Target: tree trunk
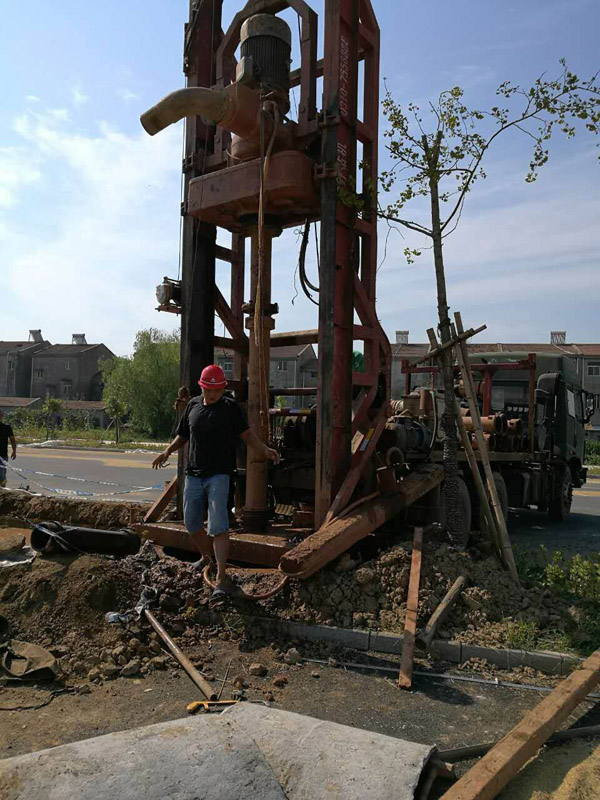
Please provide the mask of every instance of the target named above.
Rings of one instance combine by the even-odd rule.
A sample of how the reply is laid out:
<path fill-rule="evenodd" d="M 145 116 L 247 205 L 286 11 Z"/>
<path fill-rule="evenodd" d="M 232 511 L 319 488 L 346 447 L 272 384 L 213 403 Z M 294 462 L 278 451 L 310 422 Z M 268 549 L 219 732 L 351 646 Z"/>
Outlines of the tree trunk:
<path fill-rule="evenodd" d="M 444 433 L 443 445 L 444 487 L 447 533 L 452 544 L 463 547 L 466 543 L 466 537 L 463 531 L 462 511 L 459 500 L 459 476 L 457 456 L 458 446 L 458 437 L 454 398 L 454 381 L 452 348 L 446 348 L 441 354 L 440 358 L 445 400 L 445 410 L 442 416 L 442 429 Z M 435 168 L 431 170 L 430 189 L 434 261 L 436 278 L 439 327 L 442 344 L 451 340 L 451 333 L 444 268 L 438 185 Z M 437 166 L 437 152 L 432 155 Z"/>

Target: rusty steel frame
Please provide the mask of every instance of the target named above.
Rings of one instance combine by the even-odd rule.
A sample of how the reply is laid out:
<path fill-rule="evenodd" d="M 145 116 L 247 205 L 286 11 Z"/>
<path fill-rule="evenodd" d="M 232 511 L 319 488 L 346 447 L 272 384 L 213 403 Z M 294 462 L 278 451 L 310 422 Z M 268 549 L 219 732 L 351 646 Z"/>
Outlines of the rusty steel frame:
<path fill-rule="evenodd" d="M 304 0 L 250 0 L 222 33 L 222 0 L 212 0 L 199 4 L 190 0 L 190 22 L 186 25 L 184 70 L 188 85 L 222 88 L 234 79 L 236 53 L 243 21 L 256 13 L 294 9 L 301 19 L 301 66 L 292 76 L 292 84 L 301 87 L 298 111 L 298 137 L 301 147 L 321 137 L 321 154 L 315 165 L 320 195 L 321 244 L 319 330 L 272 334 L 271 345 L 305 338 L 319 343 L 315 501 L 315 523 L 317 530 L 337 497 L 333 512 L 342 513 L 354 494 L 362 492 L 358 484 L 383 428 L 380 421 L 391 390 L 391 347 L 376 315 L 377 229 L 376 199 L 379 98 L 379 28 L 370 0 L 325 0 L 324 59 L 317 61 L 318 16 Z M 228 168 L 229 133 L 217 126 L 206 125 L 199 116 L 187 119 L 183 165 L 184 179 L 182 265 L 182 380 L 194 395 L 199 391 L 196 382 L 202 368 L 214 360 L 214 345 L 229 348 L 234 352 L 234 380 L 229 382 L 239 403 L 247 401 L 249 339 L 244 328 L 245 229 L 233 231 L 230 248 L 216 244 L 216 227 L 191 216 L 198 211 L 187 204 L 191 180 Z M 231 263 L 231 285 L 229 301 L 215 285 L 215 259 Z M 364 372 L 352 372 L 353 340 L 364 342 Z M 373 429 L 368 446 L 352 457 L 352 436 Z M 317 77 L 323 76 L 322 112 L 317 112 Z M 215 336 L 215 312 L 224 324 L 229 336 Z M 358 527 L 373 530 L 380 518 L 376 515 Z M 359 142 L 363 150 L 359 168 L 357 154 Z M 305 386 L 289 393 L 309 394 Z M 364 67 L 359 88 L 359 64 L 362 60 Z M 361 95 L 365 113 L 357 108 Z M 359 197 L 359 203 L 348 202 L 346 198 Z"/>

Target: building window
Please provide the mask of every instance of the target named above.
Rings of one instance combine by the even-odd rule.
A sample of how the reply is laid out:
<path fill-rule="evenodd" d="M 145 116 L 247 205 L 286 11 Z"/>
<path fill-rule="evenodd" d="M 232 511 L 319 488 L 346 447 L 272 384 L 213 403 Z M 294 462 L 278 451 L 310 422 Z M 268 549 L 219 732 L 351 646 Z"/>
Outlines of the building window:
<path fill-rule="evenodd" d="M 600 361 L 589 361 L 587 364 L 587 376 L 600 376 Z"/>
<path fill-rule="evenodd" d="M 224 372 L 227 373 L 232 373 L 233 371 L 233 361 L 231 360 L 222 360 L 221 362 L 221 366 Z"/>
<path fill-rule="evenodd" d="M 277 371 L 287 371 L 287 367 L 288 367 L 287 361 L 278 361 L 277 364 Z"/>
<path fill-rule="evenodd" d="M 12 370 L 14 365 L 12 360 L 8 360 L 8 369 L 11 370 Z"/>
<path fill-rule="evenodd" d="M 68 384 L 63 384 L 62 387 L 62 393 L 63 397 L 68 398 L 70 397 L 71 390 L 71 386 Z"/>
<path fill-rule="evenodd" d="M 70 371 L 70 362 L 67 360 L 65 363 L 65 369 L 66 371 Z"/>
<path fill-rule="evenodd" d="M 36 379 L 43 379 L 44 375 L 43 369 L 37 369 L 36 372 Z"/>

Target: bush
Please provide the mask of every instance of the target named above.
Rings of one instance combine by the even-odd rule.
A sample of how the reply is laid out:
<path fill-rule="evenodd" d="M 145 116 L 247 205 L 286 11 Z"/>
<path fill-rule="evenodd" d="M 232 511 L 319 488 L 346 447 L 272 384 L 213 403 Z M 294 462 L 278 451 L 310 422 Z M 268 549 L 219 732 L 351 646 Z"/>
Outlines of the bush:
<path fill-rule="evenodd" d="M 585 454 L 586 452 L 585 462 L 589 465 L 600 465 L 600 441 L 587 441 L 585 445 Z"/>

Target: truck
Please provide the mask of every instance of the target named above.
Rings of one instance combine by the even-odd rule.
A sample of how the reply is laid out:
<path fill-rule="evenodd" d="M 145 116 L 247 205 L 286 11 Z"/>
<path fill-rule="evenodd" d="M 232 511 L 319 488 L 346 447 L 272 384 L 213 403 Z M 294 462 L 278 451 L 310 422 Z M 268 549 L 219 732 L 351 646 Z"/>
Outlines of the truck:
<path fill-rule="evenodd" d="M 481 413 L 495 484 L 505 518 L 509 508 L 533 508 L 546 513 L 552 521 L 565 521 L 569 517 L 574 489 L 584 485 L 587 478 L 585 463 L 585 427 L 595 411 L 594 397 L 583 389 L 573 358 L 542 353 L 516 353 L 478 352 L 469 356 L 471 370 L 475 379 Z M 443 392 L 438 391 L 437 366 L 415 366 L 405 361 L 402 368 L 406 378 L 405 394 L 396 407 L 400 414 L 427 429 L 431 437 L 427 457 L 436 463 L 442 461 L 441 438 L 436 421 L 440 419 L 444 408 Z M 460 494 L 465 529 L 482 527 L 479 501 L 465 452 L 461 448 L 458 455 L 461 478 Z M 471 423 L 467 408 L 461 407 L 467 429 Z M 456 380 L 456 394 L 464 394 L 461 382 Z M 405 463 L 411 461 L 409 452 L 402 455 Z M 443 510 L 441 499 L 436 505 Z"/>

